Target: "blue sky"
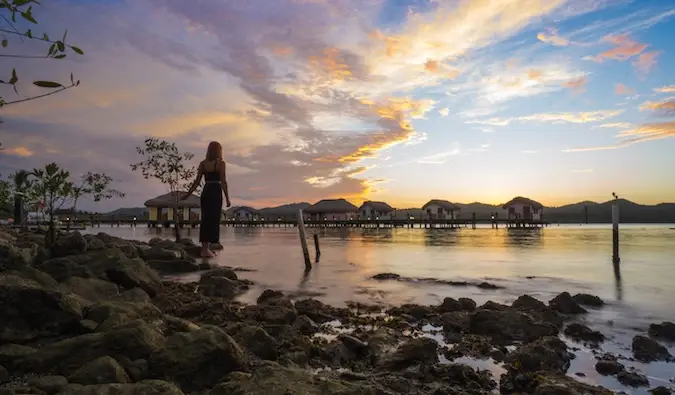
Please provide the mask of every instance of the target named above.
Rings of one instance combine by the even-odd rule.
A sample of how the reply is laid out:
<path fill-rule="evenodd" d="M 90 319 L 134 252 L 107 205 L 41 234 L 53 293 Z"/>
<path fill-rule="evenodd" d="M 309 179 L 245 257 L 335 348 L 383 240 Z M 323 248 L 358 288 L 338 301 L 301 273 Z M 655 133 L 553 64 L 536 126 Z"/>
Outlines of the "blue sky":
<path fill-rule="evenodd" d="M 201 158 L 209 140 L 220 140 L 225 147 L 234 204 L 262 206 L 343 196 L 357 203 L 365 199 L 385 200 L 399 207 L 420 206 L 433 197 L 462 202 L 502 203 L 519 194 L 553 205 L 584 200 L 609 200 L 612 191 L 637 202 L 652 203 L 675 200 L 675 186 L 671 174 L 675 161 L 675 76 L 671 72 L 675 59 L 668 39 L 675 34 L 675 4 L 665 0 L 476 0 L 472 1 L 394 0 L 307 0 L 249 1 L 201 0 L 190 6 L 179 0 L 56 2 L 33 11 L 51 36 L 68 28 L 70 41 L 86 50 L 85 56 L 61 61 L 48 69 L 31 61 L 16 61 L 26 79 L 64 79 L 72 70 L 83 83 L 80 87 L 31 104 L 4 107 L 0 139 L 7 148 L 0 156 L 0 174 L 57 161 L 76 174 L 88 171 L 107 171 L 129 192 L 125 201 L 107 202 L 107 206 L 134 206 L 165 191 L 162 185 L 142 181 L 127 165 L 137 159 L 134 149 L 147 134 L 168 139 Z M 44 50 L 9 38 L 11 44 L 1 51 Z M 22 96 L 40 92 L 28 85 L 21 89 Z M 15 94 L 4 89 L 0 93 L 6 100 Z"/>

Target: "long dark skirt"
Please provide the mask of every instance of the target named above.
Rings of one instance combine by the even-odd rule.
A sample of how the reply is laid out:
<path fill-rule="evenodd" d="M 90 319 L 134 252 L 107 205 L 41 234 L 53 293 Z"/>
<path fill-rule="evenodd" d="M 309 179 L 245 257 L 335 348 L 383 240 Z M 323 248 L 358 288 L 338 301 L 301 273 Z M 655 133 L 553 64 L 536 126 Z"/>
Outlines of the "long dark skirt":
<path fill-rule="evenodd" d="M 201 196 L 201 216 L 200 235 L 199 240 L 203 243 L 218 243 L 220 234 L 220 224 L 223 201 L 222 190 L 219 184 L 211 184 L 207 183 L 204 187 Z"/>

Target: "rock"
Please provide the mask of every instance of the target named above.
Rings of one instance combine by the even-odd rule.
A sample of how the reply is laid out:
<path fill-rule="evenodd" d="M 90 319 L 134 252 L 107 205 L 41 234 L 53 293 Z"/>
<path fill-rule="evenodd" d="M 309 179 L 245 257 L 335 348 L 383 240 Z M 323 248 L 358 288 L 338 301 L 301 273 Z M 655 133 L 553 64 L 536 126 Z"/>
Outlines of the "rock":
<path fill-rule="evenodd" d="M 371 278 L 375 280 L 398 280 L 402 277 L 400 275 L 393 273 L 381 273 L 373 276 Z"/>
<path fill-rule="evenodd" d="M 18 372 L 25 372 L 54 373 L 69 376 L 82 366 L 100 357 L 109 356 L 114 358 L 125 357 L 131 360 L 144 359 L 164 346 L 165 338 L 152 326 L 141 320 L 137 320 L 128 324 L 117 327 L 105 333 L 98 333 L 86 334 L 49 344 L 25 356 L 16 362 Z"/>
<path fill-rule="evenodd" d="M 625 366 L 619 362 L 615 359 L 602 359 L 595 364 L 595 369 L 599 374 L 607 376 L 608 375 L 616 375 L 625 370 Z"/>
<path fill-rule="evenodd" d="M 346 334 L 340 334 L 337 339 L 343 343 L 347 349 L 351 351 L 355 354 L 363 354 L 369 349 L 368 344 L 354 336 Z"/>
<path fill-rule="evenodd" d="M 642 362 L 650 362 L 669 359 L 671 355 L 666 348 L 654 340 L 644 336 L 637 335 L 633 338 L 632 345 L 632 349 L 635 359 Z"/>
<path fill-rule="evenodd" d="M 405 304 L 390 309 L 386 312 L 390 315 L 394 316 L 398 316 L 405 317 L 403 316 L 413 317 L 414 320 L 420 320 L 425 319 L 435 313 L 432 308 L 428 306 L 419 305 L 415 304 Z"/>
<path fill-rule="evenodd" d="M 239 280 L 235 272 L 229 268 L 225 267 L 220 267 L 213 269 L 201 274 L 201 278 L 216 277 L 225 277 L 231 280 L 235 281 Z"/>
<path fill-rule="evenodd" d="M 164 248 L 160 246 L 153 246 L 150 250 L 144 251 L 143 255 L 143 259 L 147 261 L 168 261 L 179 260 L 183 259 L 186 254 L 184 254 L 184 250 L 180 247 L 176 249 L 170 249 Z"/>
<path fill-rule="evenodd" d="M 237 372 L 229 374 L 224 381 L 213 388 L 208 395 L 257 395 L 288 394 L 317 395 L 369 395 L 384 394 L 368 386 L 317 376 L 304 369 L 285 368 L 277 364 L 268 362 L 255 369 L 252 374 Z"/>
<path fill-rule="evenodd" d="M 64 292 L 68 292 L 76 294 L 89 301 L 94 302 L 98 302 L 111 299 L 119 294 L 119 289 L 116 284 L 106 281 L 93 278 L 69 277 L 61 286 Z"/>
<path fill-rule="evenodd" d="M 528 311 L 541 311 L 549 309 L 544 303 L 528 295 L 521 295 L 517 300 L 512 303 L 512 307 L 519 310 Z"/>
<path fill-rule="evenodd" d="M 232 336 L 236 341 L 261 359 L 272 360 L 277 360 L 279 355 L 277 349 L 277 341 L 259 326 L 255 326 L 243 324 L 233 331 Z"/>
<path fill-rule="evenodd" d="M 51 249 L 52 256 L 56 258 L 84 253 L 87 249 L 87 241 L 79 232 L 75 231 L 73 232 L 68 232 L 59 234 L 56 239 Z"/>
<path fill-rule="evenodd" d="M 507 361 L 510 362 L 517 372 L 533 372 L 544 371 L 560 373 L 565 373 L 569 367 L 572 356 L 567 350 L 567 346 L 563 341 L 556 337 L 546 337 L 536 341 L 520 346 L 517 350 L 507 356 Z"/>
<path fill-rule="evenodd" d="M 67 378 L 69 382 L 85 385 L 90 385 L 116 383 L 128 383 L 130 380 L 123 368 L 115 359 L 108 356 L 103 356 L 92 361 L 84 365 Z"/>
<path fill-rule="evenodd" d="M 4 366 L 0 365 L 0 383 L 2 383 L 9 380 L 10 379 L 10 375 L 8 371 Z"/>
<path fill-rule="evenodd" d="M 649 390 L 650 391 L 647 391 L 654 395 L 671 395 L 673 391 L 668 388 L 661 386 L 657 387 Z"/>
<path fill-rule="evenodd" d="M 65 377 L 57 375 L 53 375 L 49 376 L 37 376 L 29 378 L 27 382 L 28 385 L 43 391 L 48 394 L 55 394 L 59 393 L 62 389 L 68 385 L 68 381 Z"/>
<path fill-rule="evenodd" d="M 265 290 L 260 296 L 257 301 L 257 305 L 253 306 L 247 306 L 243 309 L 243 313 L 250 318 L 259 321 L 269 324 L 284 325 L 290 325 L 294 323 L 298 315 L 298 313 L 293 303 L 285 296 L 281 292 L 269 290 Z"/>
<path fill-rule="evenodd" d="M 384 361 L 383 365 L 390 369 L 404 369 L 413 364 L 433 364 L 438 362 L 438 343 L 432 339 L 423 337 L 421 338 L 411 339 L 399 347 L 388 359 Z"/>
<path fill-rule="evenodd" d="M 88 252 L 83 254 L 46 260 L 37 268 L 51 275 L 61 283 L 71 277 L 94 278 L 113 282 L 125 289 L 141 288 L 151 296 L 155 296 L 162 287 L 160 276 L 142 260 L 137 258 L 133 259 L 128 257 L 118 248 L 107 248 L 103 250 Z"/>
<path fill-rule="evenodd" d="M 187 333 L 178 333 L 168 338 L 165 348 L 158 350 L 151 355 L 148 361 L 149 368 L 147 377 L 158 378 L 163 378 L 177 382 L 185 391 L 197 391 L 212 387 L 218 383 L 224 375 L 230 372 L 244 369 L 246 364 L 244 355 L 238 344 L 227 334 L 218 328 L 210 327 Z"/>
<path fill-rule="evenodd" d="M 541 321 L 536 314 L 526 313 L 507 307 L 506 309 L 492 310 L 480 309 L 470 315 L 470 320 L 469 331 L 472 333 L 489 337 L 498 344 L 503 345 L 507 345 L 517 341 L 529 342 L 544 337 L 557 335 L 559 330 L 555 323 L 553 324 Z"/>
<path fill-rule="evenodd" d="M 239 292 L 239 285 L 237 281 L 223 276 L 202 276 L 199 283 L 199 290 L 203 295 L 213 297 L 219 297 L 229 299 L 234 298 Z"/>
<path fill-rule="evenodd" d="M 35 281 L 12 275 L 0 274 L 0 343 L 20 343 L 43 337 L 50 337 L 75 332 L 79 327 L 79 323 L 82 319 L 82 305 L 79 299 L 72 295 L 55 290 L 45 288 Z"/>
<path fill-rule="evenodd" d="M 87 251 L 92 251 L 105 249 L 106 247 L 106 243 L 99 237 L 95 235 L 89 234 L 88 234 L 83 235 L 83 236 L 86 242 L 86 247 Z"/>
<path fill-rule="evenodd" d="M 602 299 L 597 296 L 583 293 L 580 293 L 573 296 L 573 299 L 579 304 L 597 308 L 602 307 L 606 304 Z"/>
<path fill-rule="evenodd" d="M 304 315 L 308 317 L 313 321 L 318 323 L 322 323 L 334 320 L 335 318 L 332 314 L 331 308 L 320 301 L 310 298 L 296 301 L 294 306 L 298 313 Z"/>
<path fill-rule="evenodd" d="M 312 319 L 305 315 L 298 316 L 293 324 L 293 328 L 299 332 L 304 335 L 312 335 L 319 331 L 319 327 Z"/>
<path fill-rule="evenodd" d="M 581 394 L 586 395 L 615 395 L 614 392 L 599 386 L 594 386 L 579 382 L 569 377 L 561 375 L 553 375 L 549 376 L 541 376 L 537 377 L 538 383 L 532 394 L 535 395 L 577 395 Z"/>
<path fill-rule="evenodd" d="M 26 346 L 15 344 L 5 344 L 0 346 L 0 365 L 4 366 L 11 371 L 13 371 L 17 362 L 29 354 L 34 353 L 36 349 Z"/>
<path fill-rule="evenodd" d="M 155 270 L 162 273 L 186 273 L 195 272 L 200 270 L 200 265 L 195 262 L 189 260 L 183 259 L 174 259 L 172 260 L 148 260 L 146 261 L 149 266 Z"/>
<path fill-rule="evenodd" d="M 477 308 L 476 302 L 471 299 L 467 298 L 461 298 L 457 301 L 459 301 L 462 311 L 473 311 Z"/>
<path fill-rule="evenodd" d="M 550 301 L 549 302 L 549 306 L 550 308 L 563 314 L 582 314 L 588 312 L 576 302 L 568 292 L 563 292 Z"/>
<path fill-rule="evenodd" d="M 605 336 L 601 333 L 593 330 L 586 326 L 582 324 L 577 323 L 573 323 L 564 328 L 564 334 L 569 337 L 575 340 L 579 340 L 597 344 L 605 340 Z"/>
<path fill-rule="evenodd" d="M 636 372 L 631 372 L 624 370 L 617 374 L 617 380 L 621 383 L 628 386 L 633 387 L 644 387 L 649 386 L 649 381 L 646 376 L 643 375 Z"/>
<path fill-rule="evenodd" d="M 453 333 L 464 333 L 469 331 L 471 321 L 470 320 L 470 316 L 465 312 L 461 311 L 459 312 L 453 312 L 445 313 L 440 316 L 440 320 L 443 326 L 443 329 L 446 334 Z"/>
<path fill-rule="evenodd" d="M 140 382 L 132 384 L 110 384 L 83 386 L 73 386 L 62 391 L 59 395 L 185 395 L 181 390 L 171 383 L 159 380 L 145 380 Z"/>
<path fill-rule="evenodd" d="M 651 324 L 649 328 L 649 335 L 653 337 L 663 339 L 668 341 L 675 342 L 675 323 L 669 322 L 663 322 L 660 324 Z"/>
<path fill-rule="evenodd" d="M 117 326 L 142 318 L 149 322 L 163 317 L 161 311 L 151 303 L 138 303 L 109 301 L 95 304 L 86 308 L 84 312 L 86 319 L 99 323 L 100 325 L 96 330 L 99 332 L 107 331 Z"/>
<path fill-rule="evenodd" d="M 0 272 L 10 270 L 19 270 L 30 264 L 33 259 L 33 255 L 29 249 L 23 249 L 18 247 L 9 241 L 5 240 L 0 240 Z"/>
<path fill-rule="evenodd" d="M 454 298 L 446 297 L 443 301 L 441 305 L 437 309 L 439 313 L 447 313 L 451 312 L 462 311 L 462 306 L 460 302 Z"/>

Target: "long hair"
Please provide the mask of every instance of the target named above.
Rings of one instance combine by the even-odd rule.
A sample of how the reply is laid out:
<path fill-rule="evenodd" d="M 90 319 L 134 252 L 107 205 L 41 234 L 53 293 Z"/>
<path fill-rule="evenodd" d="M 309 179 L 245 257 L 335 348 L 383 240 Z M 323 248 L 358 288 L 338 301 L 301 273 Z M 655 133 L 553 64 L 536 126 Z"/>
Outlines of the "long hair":
<path fill-rule="evenodd" d="M 215 141 L 211 141 L 208 146 L 206 155 L 206 159 L 212 161 L 218 160 L 222 160 L 223 158 L 223 152 L 221 144 Z"/>

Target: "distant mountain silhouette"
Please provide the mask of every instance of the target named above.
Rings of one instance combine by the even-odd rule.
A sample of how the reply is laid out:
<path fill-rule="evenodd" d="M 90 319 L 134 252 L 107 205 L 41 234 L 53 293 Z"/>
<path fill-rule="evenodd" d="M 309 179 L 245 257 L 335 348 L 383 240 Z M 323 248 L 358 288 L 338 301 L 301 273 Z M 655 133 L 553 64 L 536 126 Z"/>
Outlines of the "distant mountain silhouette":
<path fill-rule="evenodd" d="M 133 216 L 140 218 L 148 215 L 149 211 L 147 207 L 135 207 L 133 208 L 121 208 L 104 214 L 107 216 L 118 216 L 122 217 Z"/>

